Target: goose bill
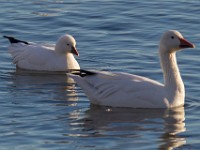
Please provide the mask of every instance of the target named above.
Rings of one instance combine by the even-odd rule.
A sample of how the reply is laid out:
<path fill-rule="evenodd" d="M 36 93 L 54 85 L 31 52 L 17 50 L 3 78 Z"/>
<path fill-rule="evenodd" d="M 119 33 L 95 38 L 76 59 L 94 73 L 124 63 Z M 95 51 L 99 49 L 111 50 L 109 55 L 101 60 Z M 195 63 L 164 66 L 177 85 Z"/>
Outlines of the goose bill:
<path fill-rule="evenodd" d="M 75 55 L 79 56 L 79 54 L 77 50 L 73 45 L 72 48 L 71 53 L 75 54 Z"/>
<path fill-rule="evenodd" d="M 180 38 L 180 46 L 179 44 L 180 48 L 195 48 L 195 45 L 192 43 L 183 38 Z"/>

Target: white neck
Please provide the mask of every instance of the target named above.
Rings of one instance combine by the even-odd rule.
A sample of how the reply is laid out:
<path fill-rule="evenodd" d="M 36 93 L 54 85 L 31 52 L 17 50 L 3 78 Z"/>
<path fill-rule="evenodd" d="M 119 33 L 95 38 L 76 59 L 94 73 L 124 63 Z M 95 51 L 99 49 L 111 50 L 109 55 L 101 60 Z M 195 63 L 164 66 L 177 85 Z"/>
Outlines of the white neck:
<path fill-rule="evenodd" d="M 66 56 L 67 60 L 66 58 L 67 62 L 67 68 L 70 69 L 80 69 L 80 67 L 73 54 L 71 53 L 67 53 Z"/>
<path fill-rule="evenodd" d="M 163 69 L 164 83 L 167 95 L 168 100 L 171 105 L 175 105 L 184 104 L 185 92 L 184 84 L 183 83 L 179 70 L 176 59 L 176 54 L 175 52 L 169 53 L 160 52 L 160 61 L 162 69 Z"/>

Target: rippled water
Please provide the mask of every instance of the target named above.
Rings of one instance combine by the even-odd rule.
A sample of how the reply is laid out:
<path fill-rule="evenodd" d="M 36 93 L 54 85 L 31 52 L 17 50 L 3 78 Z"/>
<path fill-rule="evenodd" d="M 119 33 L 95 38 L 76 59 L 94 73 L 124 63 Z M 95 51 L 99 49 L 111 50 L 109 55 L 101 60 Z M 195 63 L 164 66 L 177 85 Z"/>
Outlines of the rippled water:
<path fill-rule="evenodd" d="M 97 0 L 70 0 L 66 1 L 58 0 L 25 0 L 0 0 L 0 36 L 5 35 L 11 35 L 26 40 L 42 43 L 54 43 L 61 34 L 70 33 L 76 38 L 77 44 L 77 48 L 80 54 L 78 61 L 82 68 L 87 68 L 116 71 L 122 71 L 146 76 L 162 82 L 162 74 L 157 56 L 158 42 L 161 35 L 165 30 L 174 29 L 181 31 L 188 40 L 196 44 L 196 49 L 188 49 L 177 54 L 179 65 L 186 88 L 186 103 L 185 107 L 171 110 L 132 109 L 112 108 L 91 106 L 88 99 L 80 88 L 70 83 L 65 75 L 56 73 L 48 74 L 40 74 L 28 72 L 18 72 L 12 63 L 12 59 L 7 51 L 8 41 L 0 37 L 0 83 L 0 150 L 15 149 L 25 149 L 29 150 L 40 149 L 135 149 L 139 150 L 154 149 L 199 149 L 200 145 L 199 143 L 200 137 L 199 129 L 200 121 L 199 85 L 200 85 L 199 75 L 200 71 L 199 67 L 200 61 L 199 57 L 200 21 L 199 17 L 200 13 L 200 2 L 196 0 L 192 0 L 188 1 L 182 0 L 176 2 L 171 0 L 161 1 L 155 0 L 154 2 L 145 0 L 141 1 Z"/>

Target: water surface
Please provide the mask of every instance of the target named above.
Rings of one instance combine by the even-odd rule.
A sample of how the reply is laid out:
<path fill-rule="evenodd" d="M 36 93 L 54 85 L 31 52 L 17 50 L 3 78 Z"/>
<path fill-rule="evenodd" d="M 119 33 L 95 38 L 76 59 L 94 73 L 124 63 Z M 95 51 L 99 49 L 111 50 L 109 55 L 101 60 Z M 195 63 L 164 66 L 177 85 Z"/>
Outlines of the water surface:
<path fill-rule="evenodd" d="M 11 35 L 21 39 L 41 43 L 54 43 L 58 37 L 65 33 L 73 34 L 77 42 L 77 48 L 81 56 L 77 59 L 83 69 L 96 69 L 114 71 L 120 71 L 132 73 L 144 76 L 163 82 L 162 73 L 160 68 L 157 49 L 160 36 L 165 30 L 174 29 L 181 31 L 186 39 L 196 44 L 196 49 L 187 49 L 178 53 L 177 56 L 178 62 L 186 90 L 185 106 L 171 110 L 131 109 L 100 107 L 90 105 L 89 101 L 81 89 L 77 86 L 69 82 L 67 77 L 63 74 L 52 73 L 48 74 L 20 72 L 16 71 L 15 67 L 12 63 L 12 59 L 10 55 L 7 51 L 8 41 L 0 37 L 0 83 L 0 149 L 5 150 L 12 149 L 28 149 L 32 150 L 37 149 L 82 149 L 86 150 L 91 149 L 135 149 L 140 150 L 153 149 L 199 149 L 200 146 L 199 141 L 200 137 L 199 128 L 200 121 L 199 84 L 200 63 L 199 56 L 199 46 L 200 32 L 199 28 L 200 2 L 195 0 L 186 1 L 182 0 L 175 2 L 167 0 L 161 2 L 157 0 L 152 2 L 146 0 L 142 1 L 96 0 L 79 0 L 71 1 L 37 0 L 33 1 L 29 0 L 0 0 L 0 36 L 5 35 Z"/>

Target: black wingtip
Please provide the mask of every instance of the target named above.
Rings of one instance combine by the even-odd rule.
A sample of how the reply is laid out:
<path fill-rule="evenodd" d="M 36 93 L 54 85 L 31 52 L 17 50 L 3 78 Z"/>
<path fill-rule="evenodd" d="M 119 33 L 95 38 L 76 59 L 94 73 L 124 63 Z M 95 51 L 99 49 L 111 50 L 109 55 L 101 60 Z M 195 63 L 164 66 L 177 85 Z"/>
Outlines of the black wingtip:
<path fill-rule="evenodd" d="M 23 43 L 29 45 L 29 43 L 28 42 L 16 39 L 14 37 L 8 36 L 3 36 L 3 37 L 8 39 L 10 42 L 11 43 Z"/>
<path fill-rule="evenodd" d="M 91 71 L 80 69 L 72 69 L 68 72 L 74 74 L 74 75 L 78 75 L 82 77 L 94 75 L 96 75 L 96 73 Z"/>

